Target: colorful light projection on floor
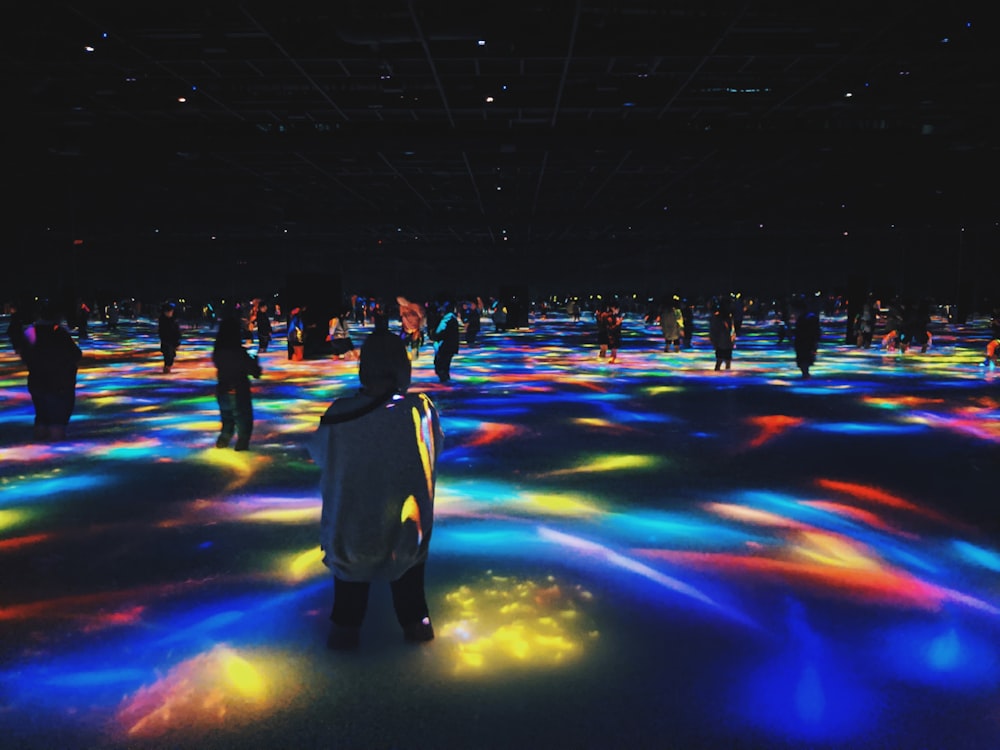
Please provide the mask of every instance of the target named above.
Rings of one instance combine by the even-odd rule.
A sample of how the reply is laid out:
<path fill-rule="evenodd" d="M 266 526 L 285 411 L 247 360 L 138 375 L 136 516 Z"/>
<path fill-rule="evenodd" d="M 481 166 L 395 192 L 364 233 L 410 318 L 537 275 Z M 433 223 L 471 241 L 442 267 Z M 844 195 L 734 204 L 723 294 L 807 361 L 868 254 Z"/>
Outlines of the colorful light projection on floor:
<path fill-rule="evenodd" d="M 262 716 L 274 712 L 276 702 L 285 707 L 292 703 L 299 688 L 290 668 L 292 661 L 287 654 L 237 650 L 225 644 L 217 644 L 208 651 L 181 662 L 153 684 L 142 688 L 129 698 L 117 713 L 117 719 L 130 738 L 141 739 L 157 738 L 179 729 L 184 731 L 189 741 L 193 729 L 195 734 L 204 735 L 219 727 L 230 730 L 253 725 Z"/>
<path fill-rule="evenodd" d="M 436 570 L 510 570 L 469 584 L 432 578 L 432 610 L 438 637 L 427 654 L 456 681 L 594 665 L 606 643 L 630 638 L 601 625 L 620 601 L 641 602 L 648 617 L 667 628 L 678 614 L 697 624 L 713 623 L 740 643 L 730 666 L 704 670 L 713 694 L 729 688 L 734 734 L 742 727 L 805 746 L 859 742 L 875 727 L 911 710 L 898 695 L 929 687 L 977 701 L 1000 685 L 998 647 L 1000 546 L 940 499 L 895 489 L 895 475 L 877 463 L 802 470 L 795 458 L 832 441 L 858 441 L 877 454 L 894 439 L 946 441 L 949 450 L 986 457 L 996 446 L 997 403 L 976 354 L 943 348 L 889 360 L 883 352 L 827 347 L 808 385 L 799 378 L 790 351 L 770 344 L 771 332 L 746 332 L 731 373 L 712 373 L 713 356 L 700 337 L 696 351 L 664 355 L 653 328 L 636 327 L 616 366 L 598 360 L 589 331 L 557 318 L 525 335 L 484 336 L 483 348 L 459 352 L 450 389 L 436 384 L 429 355 L 416 362 L 413 388 L 429 392 L 440 410 L 446 438 L 440 461 L 432 562 Z M 171 736 L 181 725 L 200 732 L 270 721 L 298 696 L 285 678 L 305 679 L 312 667 L 297 661 L 303 649 L 321 648 L 330 581 L 318 551 L 318 473 L 303 447 L 330 399 L 357 387 L 356 362 L 289 362 L 280 348 L 265 356 L 265 377 L 254 385 L 255 429 L 251 452 L 214 449 L 218 426 L 208 332 L 193 332 L 174 372 L 163 375 L 154 345 L 137 354 L 130 340 L 96 333 L 79 389 L 78 412 L 66 444 L 29 445 L 31 409 L 22 397 L 0 419 L 0 556 L 22 574 L 0 606 L 0 618 L 15 636 L 0 640 L 5 713 L 44 728 L 46 716 L 93 718 L 139 740 Z M 33 587 L 51 566 L 65 565 L 65 545 L 88 562 L 89 577 L 64 590 L 47 578 L 44 594 Z M 18 365 L 0 351 L 0 380 L 10 383 Z M 137 549 L 149 546 L 148 571 L 129 569 Z M 663 706 L 637 706 L 637 719 Z M 130 583 L 111 585 L 128 568 Z"/>
<path fill-rule="evenodd" d="M 523 671 L 546 670 L 578 661 L 600 636 L 588 611 L 593 596 L 578 585 L 568 585 L 550 577 L 541 582 L 489 573 L 483 581 L 464 585 L 446 594 L 441 612 L 437 617 L 439 637 L 454 648 L 454 674 L 494 677 L 505 671 Z"/>

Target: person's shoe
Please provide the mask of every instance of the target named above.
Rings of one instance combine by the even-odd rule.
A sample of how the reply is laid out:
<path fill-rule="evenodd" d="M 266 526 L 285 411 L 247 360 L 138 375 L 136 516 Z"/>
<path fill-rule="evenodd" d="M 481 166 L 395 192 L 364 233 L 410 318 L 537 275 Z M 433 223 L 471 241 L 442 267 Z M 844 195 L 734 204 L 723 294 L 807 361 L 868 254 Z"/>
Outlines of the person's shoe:
<path fill-rule="evenodd" d="M 360 628 L 341 626 L 335 624 L 331 626 L 327 641 L 327 648 L 331 650 L 340 651 L 349 651 L 358 649 L 360 645 Z"/>
<path fill-rule="evenodd" d="M 433 627 L 428 616 L 421 620 L 410 624 L 404 627 L 403 631 L 404 635 L 404 641 L 412 643 L 418 643 L 430 641 L 435 638 Z"/>
<path fill-rule="evenodd" d="M 216 448 L 227 448 L 229 445 L 231 440 L 231 436 L 220 435 L 216 441 Z"/>
<path fill-rule="evenodd" d="M 60 442 L 65 440 L 66 436 L 66 427 L 62 425 L 50 425 L 48 429 L 48 440 L 55 442 Z"/>
<path fill-rule="evenodd" d="M 170 373 L 171 371 L 171 366 L 167 365 L 163 365 L 163 373 Z"/>
<path fill-rule="evenodd" d="M 238 439 L 234 448 L 234 450 L 239 451 L 245 451 L 249 449 L 249 440 Z"/>

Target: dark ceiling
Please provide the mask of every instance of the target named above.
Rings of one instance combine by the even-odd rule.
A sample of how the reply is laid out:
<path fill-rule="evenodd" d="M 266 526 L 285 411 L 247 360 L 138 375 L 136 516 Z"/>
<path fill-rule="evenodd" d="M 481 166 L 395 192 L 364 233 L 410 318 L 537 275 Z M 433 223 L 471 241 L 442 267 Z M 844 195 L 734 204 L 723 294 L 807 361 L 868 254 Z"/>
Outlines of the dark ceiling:
<path fill-rule="evenodd" d="M 17 274 L 30 279 L 47 253 L 69 258 L 79 283 L 129 283 L 151 265 L 173 284 L 193 277 L 271 283 L 294 271 L 341 273 L 348 284 L 423 283 L 667 284 L 833 283 L 859 268 L 894 283 L 902 267 L 924 268 L 961 251 L 995 255 L 1000 208 L 997 189 L 1000 47 L 994 22 L 955 2 L 553 2 L 268 2 L 25 4 L 2 56 L 8 101 Z"/>

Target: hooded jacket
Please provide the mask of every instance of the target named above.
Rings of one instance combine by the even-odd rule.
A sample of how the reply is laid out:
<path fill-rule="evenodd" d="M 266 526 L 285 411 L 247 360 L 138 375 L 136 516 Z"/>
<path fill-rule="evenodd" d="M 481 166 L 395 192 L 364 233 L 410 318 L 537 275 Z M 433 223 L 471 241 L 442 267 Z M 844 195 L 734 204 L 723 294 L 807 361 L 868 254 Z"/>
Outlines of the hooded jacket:
<path fill-rule="evenodd" d="M 325 563 L 342 581 L 393 581 L 412 567 L 426 560 L 433 524 L 437 458 L 443 447 L 443 434 L 436 408 L 427 394 L 405 394 L 411 375 L 405 347 L 399 338 L 386 331 L 371 334 L 361 350 L 359 372 L 363 388 L 355 395 L 334 400 L 325 413 L 309 446 L 312 458 L 321 468 L 322 508 L 320 538 Z"/>

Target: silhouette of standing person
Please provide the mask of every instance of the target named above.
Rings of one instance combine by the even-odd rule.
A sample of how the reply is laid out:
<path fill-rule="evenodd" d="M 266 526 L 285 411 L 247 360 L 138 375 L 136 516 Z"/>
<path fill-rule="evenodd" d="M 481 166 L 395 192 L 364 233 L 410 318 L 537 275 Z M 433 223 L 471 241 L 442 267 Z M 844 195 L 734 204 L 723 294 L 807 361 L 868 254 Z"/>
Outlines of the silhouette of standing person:
<path fill-rule="evenodd" d="M 259 306 L 257 319 L 258 353 L 265 353 L 268 349 L 272 336 L 272 325 L 268 303 L 262 302 Z"/>
<path fill-rule="evenodd" d="M 716 301 L 709 323 L 709 337 L 715 352 L 715 371 L 719 371 L 723 366 L 727 370 L 731 369 L 732 359 L 735 341 L 735 333 L 732 313 L 728 301 Z"/>
<path fill-rule="evenodd" d="M 661 329 L 664 341 L 664 352 L 669 352 L 672 345 L 680 353 L 684 334 L 684 322 L 679 299 L 675 294 L 672 300 L 663 304 L 660 309 L 659 316 Z"/>
<path fill-rule="evenodd" d="M 810 377 L 810 369 L 815 362 L 821 333 L 819 318 L 817 314 L 810 310 L 802 310 L 796 322 L 794 336 L 794 346 L 797 364 L 804 378 Z"/>
<path fill-rule="evenodd" d="M 248 449 L 253 429 L 253 409 L 249 377 L 260 378 L 261 372 L 259 361 L 244 348 L 240 321 L 228 316 L 221 321 L 213 348 L 212 359 L 217 371 L 216 396 L 220 411 L 221 430 L 216 442 L 218 448 L 227 448 L 235 433 L 237 439 L 235 450 L 243 451 Z"/>
<path fill-rule="evenodd" d="M 82 354 L 81 350 L 51 305 L 44 303 L 40 306 L 38 317 L 34 324 L 24 329 L 24 340 L 20 354 L 28 369 L 27 383 L 35 413 L 34 430 L 34 439 L 44 441 L 56 441 L 65 439 L 67 425 L 74 410 L 77 373 Z"/>
<path fill-rule="evenodd" d="M 164 358 L 163 373 L 170 373 L 176 358 L 176 353 L 181 341 L 179 324 L 176 318 L 174 303 L 167 303 L 161 309 L 158 324 L 158 332 L 160 343 L 160 349 Z"/>
<path fill-rule="evenodd" d="M 304 322 L 302 315 L 304 308 L 295 307 L 291 311 L 287 329 L 287 343 L 288 359 L 294 361 L 302 361 L 304 357 L 305 331 Z"/>
<path fill-rule="evenodd" d="M 609 363 L 615 363 L 617 359 L 617 354 L 621 345 L 622 337 L 622 333 L 623 317 L 620 310 L 620 306 L 616 303 L 612 303 L 609 308 L 606 314 L 605 323 L 607 331 L 608 348 L 610 351 Z"/>
<path fill-rule="evenodd" d="M 441 316 L 436 325 L 431 337 L 435 346 L 434 371 L 442 384 L 449 384 L 451 380 L 450 370 L 453 357 L 459 351 L 460 341 L 460 333 L 458 320 L 452 302 L 444 302 L 439 309 Z"/>
<path fill-rule="evenodd" d="M 325 565 L 334 572 L 334 598 L 327 647 L 337 650 L 356 649 L 360 643 L 360 629 L 366 614 L 371 581 L 389 581 L 395 614 L 406 641 L 417 643 L 435 638 L 424 589 L 425 568 L 433 524 L 437 458 L 443 447 L 443 434 L 435 406 L 426 394 L 407 393 L 411 377 L 411 364 L 404 342 L 384 326 L 370 334 L 361 348 L 358 372 L 361 388 L 356 395 L 336 399 L 325 412 L 309 450 L 321 472 L 320 486 L 323 500 L 320 535 Z"/>
<path fill-rule="evenodd" d="M 89 338 L 89 334 L 88 329 L 91 310 L 89 306 L 85 302 L 81 302 L 77 311 L 77 322 L 78 338 L 81 342 Z"/>

